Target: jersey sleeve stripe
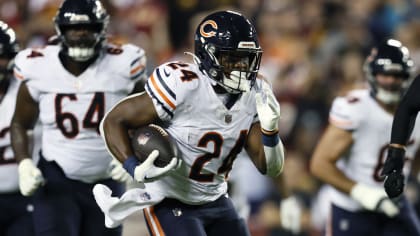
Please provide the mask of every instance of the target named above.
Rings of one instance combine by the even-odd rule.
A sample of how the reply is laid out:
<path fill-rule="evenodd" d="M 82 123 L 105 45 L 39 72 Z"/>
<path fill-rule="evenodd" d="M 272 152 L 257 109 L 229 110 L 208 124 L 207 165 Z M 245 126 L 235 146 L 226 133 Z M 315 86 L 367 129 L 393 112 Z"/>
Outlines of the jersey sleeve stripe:
<path fill-rule="evenodd" d="M 176 107 L 175 105 L 166 95 L 160 88 L 160 87 L 157 83 L 153 75 L 154 74 L 152 74 L 149 80 L 148 84 L 151 83 L 151 89 L 157 92 L 158 94 L 165 102 L 167 104 L 173 109 L 177 108 Z"/>
<path fill-rule="evenodd" d="M 130 75 L 132 75 L 136 73 L 141 70 L 144 70 L 145 66 L 144 68 L 144 65 L 141 64 L 136 67 L 132 69 L 131 68 Z"/>
<path fill-rule="evenodd" d="M 162 85 L 167 93 L 175 100 L 176 100 L 176 94 L 169 88 L 165 82 L 162 77 L 159 69 L 156 70 L 157 74 L 156 72 L 159 81 Z"/>
<path fill-rule="evenodd" d="M 146 83 L 145 88 L 145 89 L 150 96 L 157 101 L 157 102 L 162 108 L 171 118 L 173 117 L 173 113 L 170 109 L 166 107 L 164 103 L 162 103 L 151 89 L 148 83 Z"/>
<path fill-rule="evenodd" d="M 130 66 L 132 67 L 142 58 L 140 57 L 137 58 L 131 62 Z"/>
<path fill-rule="evenodd" d="M 137 74 L 132 75 L 130 78 L 132 80 L 134 80 L 138 78 L 142 75 L 144 74 L 144 70 L 139 71 Z"/>

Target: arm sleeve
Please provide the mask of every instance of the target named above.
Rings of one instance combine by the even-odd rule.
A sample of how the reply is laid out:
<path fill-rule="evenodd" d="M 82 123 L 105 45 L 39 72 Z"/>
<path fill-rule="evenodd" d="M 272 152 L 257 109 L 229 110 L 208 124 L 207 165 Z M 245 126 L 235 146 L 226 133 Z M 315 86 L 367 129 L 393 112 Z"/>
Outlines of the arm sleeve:
<path fill-rule="evenodd" d="M 34 100 L 38 102 L 41 94 L 41 92 L 39 88 L 39 83 L 33 80 L 33 76 L 31 76 L 32 71 L 37 71 L 31 62 L 31 61 L 28 56 L 32 50 L 30 49 L 26 49 L 21 51 L 15 56 L 14 62 L 13 71 L 14 78 L 18 80 L 19 81 L 26 83 L 26 85 L 31 96 Z"/>
<path fill-rule="evenodd" d="M 337 97 L 333 102 L 330 112 L 329 117 L 329 123 L 341 129 L 345 130 L 352 131 L 358 128 L 360 124 L 360 116 L 359 118 L 360 113 L 356 112 L 359 101 L 357 98 L 349 97 Z"/>
<path fill-rule="evenodd" d="M 146 79 L 146 73 L 147 75 L 146 66 L 147 60 L 146 58 L 145 51 L 142 49 L 136 46 L 129 44 L 125 46 L 125 47 L 133 52 L 131 56 L 129 75 L 130 80 L 135 81 L 135 82 L 142 79 Z"/>
<path fill-rule="evenodd" d="M 152 99 L 155 106 L 157 112 L 159 116 L 162 120 L 167 121 L 173 118 L 174 112 L 179 101 L 181 97 L 178 93 L 178 85 L 177 80 L 170 68 L 169 68 L 164 65 L 157 67 L 147 81 L 145 89 L 148 94 Z"/>
<path fill-rule="evenodd" d="M 420 74 L 414 80 L 398 107 L 394 117 L 392 128 L 391 139 L 391 143 L 395 143 L 405 145 L 409 137 L 414 126 L 418 111 L 420 110 Z"/>

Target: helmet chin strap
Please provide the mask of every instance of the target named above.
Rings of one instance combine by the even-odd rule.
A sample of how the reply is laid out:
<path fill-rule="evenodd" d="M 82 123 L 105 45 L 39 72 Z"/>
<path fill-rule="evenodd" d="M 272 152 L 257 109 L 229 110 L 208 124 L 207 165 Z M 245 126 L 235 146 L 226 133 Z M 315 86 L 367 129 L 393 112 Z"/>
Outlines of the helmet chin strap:
<path fill-rule="evenodd" d="M 72 58 L 73 60 L 77 61 L 82 62 L 86 61 L 90 59 L 94 56 L 95 52 L 94 48 L 87 48 L 73 47 L 69 47 L 68 50 L 68 56 Z"/>
<path fill-rule="evenodd" d="M 401 98 L 401 96 L 400 92 L 391 92 L 380 88 L 377 89 L 376 98 L 379 100 L 384 103 L 388 105 L 393 104 L 395 104 L 399 102 Z"/>

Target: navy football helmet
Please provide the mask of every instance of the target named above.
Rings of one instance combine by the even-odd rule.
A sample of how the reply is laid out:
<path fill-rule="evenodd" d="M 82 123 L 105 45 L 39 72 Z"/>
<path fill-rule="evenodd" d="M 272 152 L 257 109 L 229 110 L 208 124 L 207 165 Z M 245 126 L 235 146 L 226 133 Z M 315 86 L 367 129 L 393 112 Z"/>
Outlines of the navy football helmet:
<path fill-rule="evenodd" d="M 106 37 L 106 31 L 109 20 L 109 16 L 102 4 L 99 0 L 65 0 L 60 7 L 54 19 L 56 31 L 60 39 L 62 47 L 62 51 L 67 55 L 76 61 L 86 61 L 99 53 L 104 44 Z M 74 34 L 72 35 L 67 33 L 70 29 L 77 30 L 85 30 L 89 32 L 84 34 Z"/>
<path fill-rule="evenodd" d="M 19 51 L 20 50 L 19 45 L 16 38 L 16 35 L 13 29 L 8 26 L 5 22 L 1 21 L 0 22 L 0 59 L 5 59 L 9 62 L 4 66 L 0 66 L 0 82 L 4 81 L 8 78 L 9 78 L 12 73 L 13 65 L 13 60 L 16 55 Z"/>
<path fill-rule="evenodd" d="M 399 102 L 403 94 L 409 86 L 413 77 L 414 67 L 414 63 L 410 57 L 409 51 L 400 41 L 393 39 L 387 39 L 376 47 L 372 49 L 371 53 L 367 58 L 364 65 L 364 71 L 371 87 L 371 91 L 374 97 L 387 104 Z M 382 88 L 378 83 L 376 77 L 378 74 L 394 76 L 403 80 L 402 84 L 400 86 L 389 88 Z"/>
<path fill-rule="evenodd" d="M 249 20 L 239 13 L 231 11 L 220 11 L 209 15 L 203 19 L 196 29 L 195 38 L 195 54 L 198 59 L 197 62 L 201 69 L 212 79 L 230 93 L 239 93 L 249 91 L 255 83 L 261 60 L 262 51 L 258 41 L 256 30 Z"/>

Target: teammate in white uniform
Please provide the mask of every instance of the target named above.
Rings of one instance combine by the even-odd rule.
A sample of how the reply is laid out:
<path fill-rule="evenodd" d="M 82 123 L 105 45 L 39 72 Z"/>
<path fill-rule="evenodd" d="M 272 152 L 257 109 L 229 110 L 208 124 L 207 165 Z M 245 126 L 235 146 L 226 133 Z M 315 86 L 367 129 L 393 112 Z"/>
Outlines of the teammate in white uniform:
<path fill-rule="evenodd" d="M 42 48 L 22 50 L 16 57 L 14 73 L 16 77 L 23 81 L 19 89 L 17 104 L 12 123 L 12 145 L 19 163 L 20 189 L 23 195 L 34 195 L 34 214 L 35 228 L 37 235 L 77 236 L 82 235 L 121 235 L 121 228 L 110 230 L 104 227 L 102 213 L 95 203 L 91 189 L 95 183 L 103 183 L 120 194 L 124 185 L 111 179 L 111 157 L 107 151 L 103 141 L 99 134 L 99 124 L 104 115 L 115 103 L 134 91 L 143 87 L 141 80 L 145 75 L 145 52 L 138 47 L 130 44 L 120 45 L 106 44 L 105 35 L 109 16 L 98 0 L 65 0 L 61 6 L 55 18 L 57 32 L 61 42 L 59 45 L 49 45 Z M 33 163 L 28 154 L 28 139 L 26 132 L 39 117 L 42 124 L 43 132 L 41 157 L 37 167 Z"/>
<path fill-rule="evenodd" d="M 337 97 L 334 101 L 330 113 L 330 124 L 316 148 L 311 161 L 311 170 L 314 175 L 334 187 L 331 192 L 332 209 L 331 224 L 326 230 L 333 235 L 420 235 L 419 221 L 412 208 L 405 198 L 392 200 L 388 198 L 383 188 L 384 178 L 381 174 L 386 155 L 394 112 L 403 93 L 412 79 L 412 71 L 413 63 L 409 56 L 408 51 L 398 40 L 389 39 L 375 47 L 366 61 L 365 69 L 371 89 L 353 90 L 344 97 Z M 411 168 L 411 162 L 415 156 L 420 144 L 420 127 L 416 126 L 412 134 L 410 144 L 407 148 L 407 160 L 404 171 L 407 175 Z"/>
<path fill-rule="evenodd" d="M 19 46 L 16 40 L 15 32 L 5 23 L 0 20 L 0 115 L 0 182 L 3 184 L 0 184 L 0 235 L 21 236 L 30 236 L 34 235 L 33 229 L 32 214 L 31 210 L 33 209 L 29 198 L 21 195 L 19 191 L 17 162 L 11 147 L 10 132 L 10 125 L 15 107 L 17 93 L 19 85 L 19 81 L 13 78 L 13 59 L 19 50 Z"/>
<path fill-rule="evenodd" d="M 249 231 L 234 209 L 231 200 L 226 196 L 227 188 L 226 180 L 238 153 L 245 148 L 256 166 L 261 172 L 270 176 L 277 176 L 282 170 L 284 157 L 282 144 L 278 135 L 278 122 L 280 115 L 280 108 L 267 82 L 257 77 L 262 52 L 260 48 L 255 30 L 249 21 L 239 13 L 227 11 L 210 14 L 198 26 L 195 38 L 195 64 L 180 62 L 168 62 L 156 68 L 145 86 L 147 93 L 136 95 L 122 101 L 108 113 L 103 122 L 103 135 L 112 154 L 122 162 L 125 169 L 139 182 L 147 182 L 157 178 L 156 181 L 146 184 L 146 188 L 163 193 L 166 198 L 158 204 L 144 211 L 151 235 L 249 235 Z M 175 140 L 182 154 L 179 166 L 175 157 L 166 167 L 159 168 L 150 163 L 159 155 L 156 150 L 140 165 L 129 145 L 128 129 L 143 126 L 153 122 L 162 122 L 166 129 Z"/>

